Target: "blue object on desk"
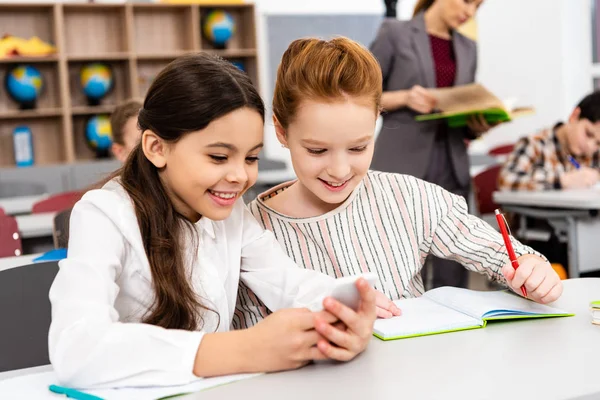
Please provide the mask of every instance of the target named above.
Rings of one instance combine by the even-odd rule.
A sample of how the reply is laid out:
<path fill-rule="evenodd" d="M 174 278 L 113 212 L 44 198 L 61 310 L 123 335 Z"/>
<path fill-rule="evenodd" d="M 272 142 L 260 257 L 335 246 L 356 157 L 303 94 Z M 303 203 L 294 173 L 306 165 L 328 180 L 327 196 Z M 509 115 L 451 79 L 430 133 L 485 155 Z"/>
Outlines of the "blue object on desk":
<path fill-rule="evenodd" d="M 71 398 L 79 400 L 104 400 L 103 398 L 89 394 L 73 389 L 55 385 L 50 385 L 48 389 L 54 393 L 65 395 L 67 398 Z"/>
<path fill-rule="evenodd" d="M 571 163 L 576 169 L 580 169 L 580 165 L 575 159 L 573 156 L 569 155 L 568 158 Z"/>
<path fill-rule="evenodd" d="M 37 262 L 58 261 L 63 259 L 67 257 L 67 249 L 63 248 L 61 248 L 57 249 L 51 250 L 34 259 L 33 260 L 34 263 Z"/>

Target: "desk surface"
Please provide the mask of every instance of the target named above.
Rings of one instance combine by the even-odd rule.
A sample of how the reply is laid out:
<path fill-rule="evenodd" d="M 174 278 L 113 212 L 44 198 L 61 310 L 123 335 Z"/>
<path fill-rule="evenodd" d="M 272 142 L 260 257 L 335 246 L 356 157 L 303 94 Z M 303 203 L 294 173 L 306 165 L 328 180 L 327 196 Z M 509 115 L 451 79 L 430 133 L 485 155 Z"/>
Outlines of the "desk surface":
<path fill-rule="evenodd" d="M 30 264 L 32 264 L 34 259 L 42 255 L 44 253 L 37 253 L 35 254 L 31 254 L 14 257 L 6 257 L 0 258 L 0 271 L 4 270 L 18 267 Z"/>
<path fill-rule="evenodd" d="M 600 298 L 600 278 L 565 281 L 565 293 L 554 305 L 578 314 L 574 317 L 552 319 L 494 322 L 482 329 L 385 342 L 374 339 L 366 352 L 350 363 L 340 364 L 318 363 L 299 370 L 265 375 L 208 390 L 185 397 L 191 399 L 222 399 L 247 397 L 251 393 L 259 393 L 262 400 L 278 399 L 328 399 L 332 398 L 383 399 L 403 398 L 412 399 L 571 399 L 595 394 L 600 397 L 600 380 L 597 373 L 600 356 L 600 327 L 590 323 L 589 301 Z"/>
<path fill-rule="evenodd" d="M 16 197 L 0 198 L 0 208 L 4 209 L 5 213 L 9 215 L 23 214 L 27 214 L 31 213 L 32 208 L 35 203 L 49 196 L 46 194 L 41 194 L 39 195 L 22 196 Z"/>
<path fill-rule="evenodd" d="M 493 197 L 494 201 L 499 204 L 507 204 L 523 206 L 560 208 L 586 210 L 600 209 L 600 190 L 595 188 L 586 190 L 562 190 L 540 191 L 498 191 L 494 192 Z"/>
<path fill-rule="evenodd" d="M 597 367 L 600 356 L 600 327 L 590 323 L 589 301 L 600 298 L 600 278 L 566 280 L 564 295 L 553 305 L 577 313 L 575 317 L 500 322 L 496 321 L 481 329 L 385 342 L 374 338 L 368 350 L 352 362 L 340 364 L 318 363 L 298 370 L 264 375 L 190 395 L 187 399 L 217 399 L 246 397 L 253 393 L 259 393 L 261 399 L 312 400 L 338 398 L 355 399 L 403 398 L 434 399 L 588 399 L 600 397 L 600 380 L 597 375 Z M 0 380 L 50 370 L 50 365 L 1 373 Z"/>
<path fill-rule="evenodd" d="M 52 236 L 53 230 L 54 217 L 57 213 L 52 212 L 48 213 L 43 213 L 20 215 L 15 216 L 20 234 L 23 239 Z"/>

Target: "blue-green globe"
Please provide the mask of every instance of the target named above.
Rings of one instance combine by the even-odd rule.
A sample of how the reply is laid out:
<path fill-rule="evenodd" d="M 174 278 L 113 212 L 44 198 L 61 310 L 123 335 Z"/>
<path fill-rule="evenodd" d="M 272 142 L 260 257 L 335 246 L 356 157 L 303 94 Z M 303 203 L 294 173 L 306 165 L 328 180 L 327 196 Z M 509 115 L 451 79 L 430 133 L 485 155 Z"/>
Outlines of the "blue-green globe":
<path fill-rule="evenodd" d="M 235 32 L 235 23 L 233 17 L 227 12 L 223 10 L 213 10 L 206 15 L 202 28 L 204 36 L 216 47 L 224 47 L 227 41 L 230 40 Z"/>
<path fill-rule="evenodd" d="M 31 65 L 19 65 L 8 71 L 5 80 L 6 90 L 12 99 L 24 106 L 32 106 L 38 98 L 43 86 L 43 79 L 39 70 Z"/>
<path fill-rule="evenodd" d="M 88 144 L 96 153 L 100 157 L 108 156 L 110 148 L 112 144 L 112 133 L 109 116 L 103 115 L 96 115 L 89 119 L 86 125 L 85 132 L 86 140 Z"/>

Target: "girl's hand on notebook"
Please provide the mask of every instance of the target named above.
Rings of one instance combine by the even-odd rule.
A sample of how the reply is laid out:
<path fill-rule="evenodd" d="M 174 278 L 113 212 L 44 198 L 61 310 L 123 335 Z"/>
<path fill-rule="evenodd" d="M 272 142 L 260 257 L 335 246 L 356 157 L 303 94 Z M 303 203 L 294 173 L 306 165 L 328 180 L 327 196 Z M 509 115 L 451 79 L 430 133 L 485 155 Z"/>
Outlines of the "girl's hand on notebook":
<path fill-rule="evenodd" d="M 382 318 L 387 319 L 396 316 L 400 316 L 402 313 L 399 307 L 396 306 L 392 300 L 388 299 L 386 295 L 376 289 L 376 314 L 378 318 Z"/>
<path fill-rule="evenodd" d="M 373 325 L 376 318 L 376 295 L 375 291 L 364 278 L 359 278 L 356 283 L 357 288 L 361 296 L 361 302 L 357 312 L 336 300 L 330 297 L 325 298 L 323 302 L 325 309 L 340 320 L 346 327 L 337 325 L 333 326 L 319 317 L 316 321 L 316 330 L 325 338 L 318 341 L 317 346 L 321 353 L 328 358 L 340 361 L 348 361 L 352 359 L 366 348 L 371 339 L 373 331 Z"/>
<path fill-rule="evenodd" d="M 521 293 L 520 288 L 524 285 L 527 290 L 528 298 L 543 304 L 552 302 L 558 299 L 562 293 L 562 282 L 557 274 L 552 267 L 549 262 L 538 256 L 530 254 L 518 257 L 519 267 L 515 270 L 510 263 L 502 267 L 502 272 L 512 290 L 519 294 Z"/>

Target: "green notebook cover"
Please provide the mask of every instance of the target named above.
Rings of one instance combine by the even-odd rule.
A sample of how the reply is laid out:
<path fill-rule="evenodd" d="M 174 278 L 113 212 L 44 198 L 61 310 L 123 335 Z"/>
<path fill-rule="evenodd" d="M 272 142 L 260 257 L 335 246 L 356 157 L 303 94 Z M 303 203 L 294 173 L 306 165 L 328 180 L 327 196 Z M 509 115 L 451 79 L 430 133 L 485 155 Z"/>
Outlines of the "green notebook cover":
<path fill-rule="evenodd" d="M 451 287 L 442 287 L 427 292 L 420 298 L 399 300 L 395 302 L 402 310 L 402 316 L 389 319 L 380 319 L 375 322 L 374 335 L 383 340 L 392 340 L 484 328 L 489 321 L 500 320 L 525 319 L 573 316 L 573 314 L 551 307 L 530 301 L 508 291 L 483 292 Z"/>
<path fill-rule="evenodd" d="M 511 121 L 512 117 L 503 109 L 494 108 L 490 109 L 464 112 L 446 113 L 439 113 L 419 115 L 415 119 L 418 121 L 426 121 L 443 119 L 447 119 L 448 126 L 453 128 L 466 126 L 468 120 L 471 116 L 475 116 L 479 114 L 483 115 L 487 122 L 487 123 L 492 124 Z"/>

